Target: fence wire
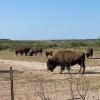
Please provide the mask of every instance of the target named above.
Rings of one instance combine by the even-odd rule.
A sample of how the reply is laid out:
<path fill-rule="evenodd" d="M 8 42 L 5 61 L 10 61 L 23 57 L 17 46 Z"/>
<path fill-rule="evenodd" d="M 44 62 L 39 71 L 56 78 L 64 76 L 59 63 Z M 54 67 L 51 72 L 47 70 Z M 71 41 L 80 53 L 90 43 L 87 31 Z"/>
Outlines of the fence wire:
<path fill-rule="evenodd" d="M 44 76 L 44 74 L 35 75 L 31 74 L 28 74 L 28 75 L 24 73 L 14 72 L 13 77 L 13 82 L 14 90 L 13 88 L 14 94 L 14 100 L 100 100 L 100 96 L 99 98 L 100 93 L 100 89 L 98 88 L 96 88 L 91 91 L 89 89 L 89 83 L 84 75 L 78 75 L 74 74 L 68 75 L 63 75 L 63 78 L 56 75 L 58 77 L 56 78 L 53 77 L 54 73 L 51 78 L 48 76 Z M 0 100 L 11 100 L 11 90 L 10 81 L 10 77 L 9 73 L 0 73 Z"/>

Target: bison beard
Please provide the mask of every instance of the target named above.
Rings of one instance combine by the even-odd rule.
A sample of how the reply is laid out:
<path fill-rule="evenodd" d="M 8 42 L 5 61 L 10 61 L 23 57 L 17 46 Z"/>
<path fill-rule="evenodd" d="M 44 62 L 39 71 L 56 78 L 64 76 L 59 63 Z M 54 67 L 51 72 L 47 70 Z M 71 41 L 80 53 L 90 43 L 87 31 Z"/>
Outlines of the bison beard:
<path fill-rule="evenodd" d="M 70 73 L 70 66 L 72 66 L 76 64 L 79 64 L 80 66 L 80 71 L 78 72 L 81 72 L 82 67 L 83 69 L 82 73 L 86 72 L 85 71 L 85 54 L 84 53 L 80 54 L 76 53 L 77 52 L 66 50 L 62 50 L 64 51 L 60 51 L 56 53 L 52 59 L 48 59 L 47 64 L 47 69 L 51 71 L 52 71 L 58 66 L 62 67 L 61 68 L 60 74 L 61 72 L 62 74 L 62 72 L 66 67 L 69 73 Z"/>

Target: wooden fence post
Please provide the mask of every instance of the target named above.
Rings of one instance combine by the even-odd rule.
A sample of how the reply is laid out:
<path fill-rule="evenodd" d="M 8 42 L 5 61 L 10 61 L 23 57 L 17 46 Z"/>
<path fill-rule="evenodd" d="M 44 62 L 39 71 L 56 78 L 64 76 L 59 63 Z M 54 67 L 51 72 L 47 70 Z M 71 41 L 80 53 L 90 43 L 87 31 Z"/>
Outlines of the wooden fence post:
<path fill-rule="evenodd" d="M 11 66 L 10 69 L 10 78 L 11 90 L 11 100 L 14 100 L 14 95 L 13 82 L 13 71 Z"/>

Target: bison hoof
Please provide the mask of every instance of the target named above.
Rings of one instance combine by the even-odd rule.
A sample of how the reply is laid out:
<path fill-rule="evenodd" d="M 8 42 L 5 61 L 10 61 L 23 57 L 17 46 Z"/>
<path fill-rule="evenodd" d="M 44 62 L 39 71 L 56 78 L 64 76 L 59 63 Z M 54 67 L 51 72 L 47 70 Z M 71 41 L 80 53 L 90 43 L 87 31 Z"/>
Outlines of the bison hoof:
<path fill-rule="evenodd" d="M 59 74 L 62 74 L 61 70 Z"/>

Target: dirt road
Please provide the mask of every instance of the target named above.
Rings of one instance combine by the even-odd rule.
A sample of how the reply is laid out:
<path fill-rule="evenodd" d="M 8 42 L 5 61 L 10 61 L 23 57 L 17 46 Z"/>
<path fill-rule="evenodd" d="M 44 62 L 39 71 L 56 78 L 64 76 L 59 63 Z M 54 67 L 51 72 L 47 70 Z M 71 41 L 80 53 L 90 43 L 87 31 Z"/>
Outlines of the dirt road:
<path fill-rule="evenodd" d="M 0 59 L 0 64 L 4 65 L 5 67 L 2 68 L 13 66 L 12 67 L 16 70 L 25 70 L 23 69 L 30 70 L 46 70 L 47 68 L 47 66 L 45 62 L 36 62 L 22 61 L 6 60 Z M 93 63 L 91 67 L 91 65 L 87 65 L 86 63 L 86 74 L 88 74 L 92 75 L 93 72 L 93 75 L 99 75 L 100 70 L 100 66 L 96 65 L 98 66 L 94 66 Z M 81 68 L 78 66 L 80 65 L 76 65 L 70 68 L 72 69 L 72 70 Z M 54 72 L 57 72 L 57 69 L 59 74 L 60 68 L 61 67 L 57 67 Z M 100 62 L 99 59 L 97 63 Z"/>
<path fill-rule="evenodd" d="M 6 70 L 10 67 L 12 66 L 15 71 L 14 74 L 14 84 L 15 100 L 45 100 L 43 99 L 50 100 L 66 100 L 66 98 L 71 98 L 72 96 L 70 85 L 69 82 L 70 84 L 69 80 L 65 80 L 70 76 L 67 74 L 59 74 L 60 68 L 58 67 L 55 69 L 53 73 L 47 71 L 47 67 L 45 62 L 36 62 L 22 61 L 6 60 L 0 59 L 0 70 Z M 0 93 L 0 99 L 3 100 L 10 100 L 10 87 L 9 76 L 10 75 L 1 73 L 0 76 L 0 89 L 2 90 Z M 91 77 L 96 78 L 100 76 L 100 68 L 99 64 L 100 62 L 99 60 L 97 66 L 91 65 L 93 62 L 89 62 L 90 64 L 86 64 L 86 74 L 83 76 L 87 77 Z M 96 91 L 89 91 L 88 93 L 87 91 L 86 99 L 84 100 L 94 100 L 94 98 L 97 99 L 99 98 L 100 99 L 98 96 L 98 92 Z M 82 100 L 81 96 L 79 94 L 75 85 L 73 84 L 74 89 L 72 90 L 76 92 L 73 92 L 74 98 L 78 98 L 76 99 Z M 78 70 L 80 66 L 76 65 L 72 67 L 71 71 L 73 72 Z M 86 88 L 86 83 L 85 86 L 83 84 L 82 87 Z M 84 95 L 86 91 L 81 93 Z M 67 73 L 67 70 L 65 70 L 64 73 Z M 99 84 L 99 77 L 98 79 L 97 78 Z M 98 84 L 94 84 L 92 85 L 96 85 Z M 75 75 L 74 78 L 76 77 Z"/>

